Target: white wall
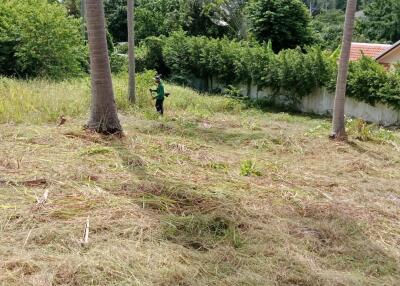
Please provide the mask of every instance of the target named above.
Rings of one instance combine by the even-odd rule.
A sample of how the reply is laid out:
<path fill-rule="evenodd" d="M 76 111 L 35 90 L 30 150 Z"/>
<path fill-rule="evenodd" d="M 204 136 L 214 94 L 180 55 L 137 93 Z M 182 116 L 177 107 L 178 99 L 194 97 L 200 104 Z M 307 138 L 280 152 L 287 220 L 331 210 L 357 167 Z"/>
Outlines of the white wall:
<path fill-rule="evenodd" d="M 364 120 L 386 126 L 393 125 L 400 125 L 400 111 L 396 111 L 384 104 L 378 103 L 374 106 L 372 106 L 366 103 L 358 101 L 352 98 L 346 98 L 345 110 L 346 116 L 364 119 Z M 321 114 L 332 113 L 334 102 L 334 94 L 330 93 L 325 89 L 319 89 L 312 94 L 304 98 L 303 99 L 300 108 L 301 112 L 307 112 Z"/>
<path fill-rule="evenodd" d="M 394 125 L 400 125 L 400 111 L 396 111 L 386 105 L 378 103 L 376 106 L 372 106 L 366 103 L 358 101 L 352 98 L 346 98 L 345 110 L 346 116 L 360 118 L 364 120 L 385 126 Z M 298 107 L 299 110 L 303 112 L 324 115 L 332 113 L 334 102 L 334 94 L 329 92 L 324 88 L 316 90 L 311 94 L 303 98 Z M 247 85 L 239 85 L 236 87 L 240 88 L 242 94 L 245 96 L 249 94 L 252 99 L 272 98 L 273 95 L 270 89 L 258 90 L 256 86 L 252 85 L 249 91 Z M 284 97 L 275 97 L 275 102 L 281 104 L 285 104 L 285 100 Z M 212 88 L 220 87 L 223 91 L 223 85 L 217 83 L 217 82 L 214 78 Z"/>

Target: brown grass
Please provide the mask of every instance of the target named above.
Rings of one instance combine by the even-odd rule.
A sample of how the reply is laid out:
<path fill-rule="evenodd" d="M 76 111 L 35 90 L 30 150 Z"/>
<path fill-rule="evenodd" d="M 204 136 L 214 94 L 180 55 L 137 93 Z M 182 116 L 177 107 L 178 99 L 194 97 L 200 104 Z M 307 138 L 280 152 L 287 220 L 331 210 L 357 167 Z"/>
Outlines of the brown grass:
<path fill-rule="evenodd" d="M 400 280 L 400 224 L 400 177 L 399 134 L 394 130 L 389 140 L 359 141 L 351 134 L 349 143 L 338 143 L 327 140 L 329 125 L 325 120 L 285 114 L 265 113 L 251 109 L 240 113 L 218 112 L 208 118 L 168 106 L 166 119 L 152 119 L 145 113 L 121 116 L 127 134 L 123 139 L 109 138 L 83 132 L 78 128 L 85 122 L 80 119 L 69 119 L 65 125 L 1 125 L 0 146 L 0 285 L 274 285 L 397 285 Z M 246 160 L 254 162 L 258 175 L 241 176 L 241 167 Z M 88 247 L 80 245 L 86 218 L 90 218 L 90 239 Z M 37 206 L 36 201 L 48 189 L 50 199 L 42 206 Z M 43 184 L 33 184 L 37 179 L 46 180 Z"/>

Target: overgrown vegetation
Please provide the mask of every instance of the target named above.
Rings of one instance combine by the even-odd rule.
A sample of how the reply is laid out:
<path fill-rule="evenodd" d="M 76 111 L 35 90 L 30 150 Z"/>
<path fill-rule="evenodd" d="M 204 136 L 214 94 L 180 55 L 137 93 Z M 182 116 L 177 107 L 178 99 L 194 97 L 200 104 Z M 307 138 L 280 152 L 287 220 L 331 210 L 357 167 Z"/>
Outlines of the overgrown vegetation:
<path fill-rule="evenodd" d="M 291 102 L 295 102 L 307 95 L 317 88 L 327 87 L 333 90 L 336 84 L 337 62 L 337 53 L 327 52 L 318 47 L 307 48 L 304 52 L 300 49 L 293 49 L 283 50 L 276 55 L 269 44 L 261 45 L 255 42 L 237 41 L 232 41 L 226 38 L 222 39 L 212 39 L 204 37 L 189 37 L 182 33 L 175 33 L 169 38 L 151 38 L 142 46 L 138 61 L 140 69 L 152 68 L 157 69 L 164 74 L 169 75 L 173 81 L 190 85 L 194 79 L 204 79 L 206 89 L 212 90 L 207 84 L 215 80 L 228 86 L 232 84 L 254 84 L 260 88 L 269 88 L 278 96 L 286 96 Z M 350 66 L 348 89 L 348 96 L 373 105 L 377 103 L 384 103 L 396 109 L 400 108 L 399 88 L 400 84 L 400 73 L 396 71 L 387 71 L 373 59 L 364 56 L 360 61 L 352 62 Z"/>
<path fill-rule="evenodd" d="M 0 75 L 24 77 L 42 77 L 62 79 L 80 75 L 87 71 L 87 51 L 80 31 L 80 21 L 67 17 L 67 11 L 61 6 L 57 4 L 50 4 L 45 0 L 28 0 L 24 1 L 12 0 L 0 1 Z"/>
<path fill-rule="evenodd" d="M 249 14 L 250 30 L 260 42 L 271 42 L 274 51 L 279 51 L 283 49 L 302 47 L 313 43 L 314 41 L 310 24 L 311 17 L 309 12 L 304 4 L 301 0 L 253 0 L 249 2 L 248 8 Z"/>
<path fill-rule="evenodd" d="M 396 109 L 400 109 L 400 71 L 388 72 L 379 64 L 373 59 L 366 57 L 362 57 L 360 60 L 350 65 L 348 88 L 348 95 L 358 100 L 366 102 L 372 105 L 379 103 L 385 103 Z"/>
<path fill-rule="evenodd" d="M 74 80 L 69 80 L 61 82 L 54 82 L 46 80 L 35 80 L 27 81 L 4 78 L 0 78 L 0 123 L 12 122 L 17 123 L 35 123 L 56 122 L 61 116 L 74 117 L 86 115 L 88 111 L 90 102 L 90 80 L 86 78 Z M 245 104 L 235 101 L 234 99 L 221 97 L 215 98 L 211 101 L 209 96 L 202 96 L 189 89 L 172 86 L 169 91 L 173 94 L 168 100 L 168 105 L 178 110 L 186 110 L 191 113 L 205 117 L 211 115 L 216 112 L 236 112 L 247 107 Z M 149 70 L 148 72 L 137 75 L 137 105 L 133 107 L 129 102 L 127 96 L 127 74 L 120 74 L 114 78 L 114 83 L 116 102 L 119 110 L 126 113 L 134 113 L 139 110 L 150 117 L 155 117 L 152 98 L 149 93 L 149 88 L 154 85 L 154 79 L 155 72 Z M 192 96 L 181 96 L 184 94 Z M 46 93 L 42 92 L 46 89 Z"/>

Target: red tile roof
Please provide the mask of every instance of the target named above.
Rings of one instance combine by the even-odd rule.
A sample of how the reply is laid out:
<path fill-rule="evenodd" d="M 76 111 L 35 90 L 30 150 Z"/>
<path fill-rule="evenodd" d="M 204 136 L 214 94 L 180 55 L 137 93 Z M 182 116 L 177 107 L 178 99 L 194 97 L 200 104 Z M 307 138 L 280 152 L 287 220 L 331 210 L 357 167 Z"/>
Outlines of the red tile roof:
<path fill-rule="evenodd" d="M 350 57 L 350 61 L 355 61 L 361 58 L 362 54 L 366 56 L 372 57 L 374 58 L 380 55 L 391 48 L 392 47 L 391 45 L 381 44 L 361 43 L 352 43 Z"/>

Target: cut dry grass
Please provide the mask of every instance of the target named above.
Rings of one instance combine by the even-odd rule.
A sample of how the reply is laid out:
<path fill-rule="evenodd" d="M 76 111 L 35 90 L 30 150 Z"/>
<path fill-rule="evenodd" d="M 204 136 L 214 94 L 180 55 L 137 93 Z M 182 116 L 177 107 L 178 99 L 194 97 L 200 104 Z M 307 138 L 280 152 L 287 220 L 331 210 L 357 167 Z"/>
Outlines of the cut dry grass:
<path fill-rule="evenodd" d="M 264 112 L 246 108 L 230 99 L 199 95 L 187 89 L 168 86 L 173 95 L 166 103 L 167 115 L 162 119 L 154 117 L 149 105 L 144 105 L 142 111 L 124 107 L 121 119 L 127 135 L 123 139 L 109 138 L 80 131 L 85 111 L 72 114 L 64 126 L 56 126 L 57 108 L 54 116 L 42 115 L 48 111 L 40 110 L 36 126 L 22 111 L 18 121 L 0 112 L 1 121 L 23 122 L 19 124 L 1 124 L 0 145 L 0 285 L 285 285 L 332 285 L 397 285 L 400 280 L 399 222 L 400 208 L 400 176 L 399 133 L 375 129 L 366 133 L 360 128 L 352 130 L 349 143 L 330 142 L 327 136 L 330 126 L 326 120 L 304 116 Z M 37 83 L 8 82 L 46 97 L 48 87 L 35 92 Z M 83 230 L 88 216 L 90 220 L 89 245 L 81 246 Z M 70 84 L 73 99 L 81 90 L 81 83 L 61 83 L 60 86 Z M 42 196 L 47 190 L 49 195 L 45 205 L 37 204 L 36 198 Z M 124 86 L 116 80 L 117 95 L 122 97 Z M 49 85 L 56 95 L 62 95 L 61 87 Z M 368 135 L 367 141 L 360 137 L 360 133 Z"/>

